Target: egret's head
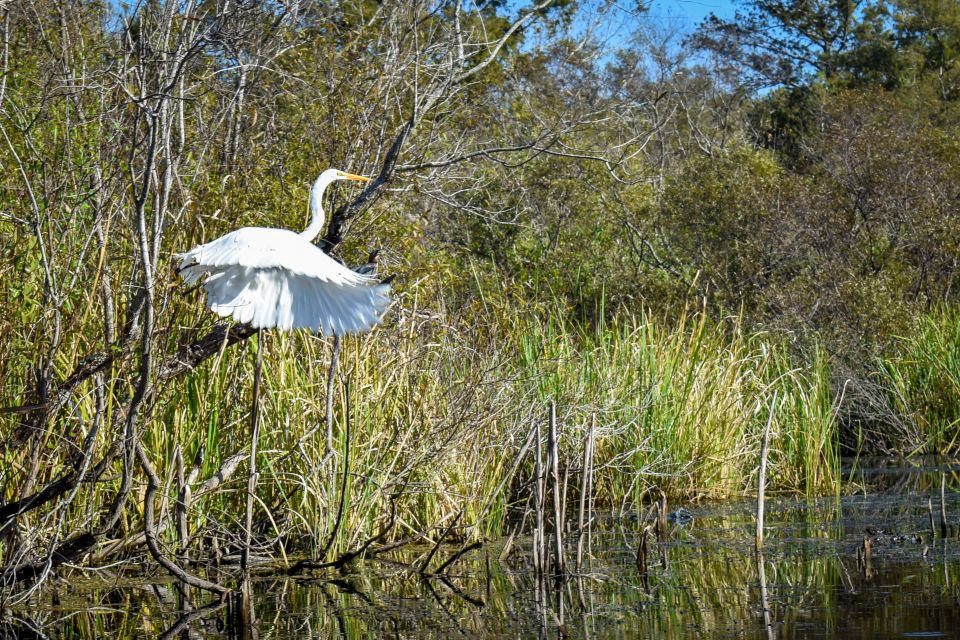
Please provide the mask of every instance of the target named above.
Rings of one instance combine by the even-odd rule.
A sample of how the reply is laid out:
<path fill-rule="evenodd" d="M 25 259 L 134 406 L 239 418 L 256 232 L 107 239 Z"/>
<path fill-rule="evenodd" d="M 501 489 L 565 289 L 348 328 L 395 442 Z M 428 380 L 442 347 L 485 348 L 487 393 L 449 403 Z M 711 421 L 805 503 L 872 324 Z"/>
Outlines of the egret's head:
<path fill-rule="evenodd" d="M 322 172 L 315 182 L 311 190 L 309 203 L 312 211 L 318 212 L 322 215 L 322 202 L 323 194 L 327 187 L 334 182 L 340 180 L 348 180 L 364 182 L 369 182 L 371 178 L 345 172 L 334 168 L 330 168 Z"/>
<path fill-rule="evenodd" d="M 332 171 L 336 174 L 336 179 L 341 180 L 351 180 L 356 181 L 367 182 L 371 180 L 371 178 L 354 174 L 349 173 L 334 169 Z"/>

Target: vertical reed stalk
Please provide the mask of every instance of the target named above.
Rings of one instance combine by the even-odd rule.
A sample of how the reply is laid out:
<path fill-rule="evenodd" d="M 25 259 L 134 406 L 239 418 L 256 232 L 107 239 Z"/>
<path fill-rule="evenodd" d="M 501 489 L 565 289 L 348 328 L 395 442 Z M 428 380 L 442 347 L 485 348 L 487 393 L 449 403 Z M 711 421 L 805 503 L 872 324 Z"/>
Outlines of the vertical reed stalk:
<path fill-rule="evenodd" d="M 586 531 L 584 529 L 590 525 L 585 519 L 591 472 L 590 465 L 590 456 L 591 442 L 595 421 L 595 416 L 591 416 L 591 422 L 589 430 L 583 446 L 583 453 L 581 467 L 581 476 L 578 519 L 578 539 L 577 546 L 576 567 L 578 574 L 581 570 L 583 555 L 583 547 Z"/>
<path fill-rule="evenodd" d="M 536 430 L 535 481 L 534 509 L 535 513 L 535 528 L 533 540 L 535 573 L 540 576 L 545 568 L 545 548 L 543 536 L 544 526 L 544 488 L 543 483 L 544 477 L 542 455 L 542 445 L 540 427 L 537 422 Z"/>
<path fill-rule="evenodd" d="M 183 558 L 185 554 L 185 547 L 187 543 L 188 534 L 185 499 L 186 490 L 186 477 L 181 448 L 177 445 L 174 451 L 174 462 L 176 478 L 176 485 L 177 497 L 174 507 L 178 548 L 178 557 Z"/>
<path fill-rule="evenodd" d="M 334 389 L 335 378 L 341 349 L 341 339 L 339 335 L 334 335 L 331 359 L 328 371 L 326 387 L 326 432 L 327 454 L 331 453 L 334 447 L 333 424 L 333 411 Z"/>
<path fill-rule="evenodd" d="M 567 464 L 564 469 L 562 485 L 561 512 L 564 516 L 563 529 L 565 534 L 569 532 L 569 525 L 566 519 L 566 515 L 568 514 L 567 505 L 567 499 L 570 476 L 571 465 Z"/>
<path fill-rule="evenodd" d="M 769 436 L 776 403 L 778 390 L 774 390 L 770 405 L 761 448 L 758 485 L 757 510 L 757 515 L 755 545 L 758 550 L 763 546 L 763 540 L 765 487 L 766 481 L 766 469 L 769 450 Z"/>
<path fill-rule="evenodd" d="M 249 555 L 252 537 L 252 526 L 254 499 L 258 477 L 256 466 L 256 458 L 260 427 L 259 412 L 259 404 L 261 380 L 263 347 L 262 330 L 257 335 L 257 353 L 254 374 L 251 413 L 251 425 L 250 450 L 248 468 L 248 478 L 245 513 L 245 519 L 244 544 L 241 556 L 241 571 L 244 575 L 245 583 L 249 565 Z"/>
<path fill-rule="evenodd" d="M 562 509 L 562 488 L 559 473 L 559 449 L 555 402 L 551 399 L 549 415 L 548 449 L 550 458 L 550 470 L 553 487 L 554 527 L 555 556 L 555 571 L 557 578 L 564 573 L 564 556 L 562 535 L 564 516 Z"/>
<path fill-rule="evenodd" d="M 588 466 L 587 475 L 587 511 L 586 516 L 587 520 L 586 524 L 587 530 L 587 557 L 592 559 L 592 529 L 594 497 L 593 489 L 594 485 L 594 466 L 595 444 L 596 418 L 595 413 L 591 417 L 591 424 L 588 436 L 589 455 L 587 457 Z"/>
<path fill-rule="evenodd" d="M 873 538 L 868 536 L 864 536 L 862 544 L 858 549 L 858 561 L 862 570 L 863 574 L 866 579 L 870 579 L 873 577 L 872 562 L 872 550 Z"/>

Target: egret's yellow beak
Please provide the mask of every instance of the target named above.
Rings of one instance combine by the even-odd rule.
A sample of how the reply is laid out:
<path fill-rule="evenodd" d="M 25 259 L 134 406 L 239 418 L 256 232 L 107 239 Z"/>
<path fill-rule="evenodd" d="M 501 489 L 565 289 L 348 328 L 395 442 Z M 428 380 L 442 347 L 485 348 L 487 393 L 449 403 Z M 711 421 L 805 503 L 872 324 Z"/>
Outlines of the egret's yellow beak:
<path fill-rule="evenodd" d="M 342 178 L 356 181 L 367 182 L 372 180 L 372 178 L 358 175 L 344 172 L 340 172 L 338 176 Z"/>

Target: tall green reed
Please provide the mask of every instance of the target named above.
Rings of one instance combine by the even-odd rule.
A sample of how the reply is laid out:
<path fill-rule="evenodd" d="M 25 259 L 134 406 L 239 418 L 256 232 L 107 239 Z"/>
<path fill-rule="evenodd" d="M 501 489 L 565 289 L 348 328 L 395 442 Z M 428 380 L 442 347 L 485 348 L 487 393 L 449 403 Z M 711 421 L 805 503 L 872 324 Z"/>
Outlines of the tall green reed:
<path fill-rule="evenodd" d="M 898 350 L 894 355 L 880 358 L 878 367 L 881 386 L 887 390 L 891 407 L 903 418 L 913 423 L 918 434 L 918 441 L 913 444 L 917 452 L 942 453 L 957 453 L 960 449 L 960 308 L 944 307 L 918 319 L 912 332 L 898 341 Z"/>

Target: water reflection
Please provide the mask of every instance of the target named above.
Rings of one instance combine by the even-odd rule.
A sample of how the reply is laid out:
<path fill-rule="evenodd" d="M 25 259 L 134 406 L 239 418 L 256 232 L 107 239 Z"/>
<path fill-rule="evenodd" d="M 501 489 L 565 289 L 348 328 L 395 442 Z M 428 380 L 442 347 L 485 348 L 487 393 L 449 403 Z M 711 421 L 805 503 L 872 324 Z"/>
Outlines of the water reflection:
<path fill-rule="evenodd" d="M 407 569 L 408 557 L 356 564 L 347 571 L 253 582 L 259 639 L 318 638 L 688 638 L 838 638 L 951 637 L 960 626 L 960 542 L 956 539 L 930 540 L 927 495 L 939 506 L 939 467 L 908 465 L 897 472 L 886 464 L 873 471 L 861 465 L 856 471 L 859 494 L 829 499 L 767 499 L 767 536 L 762 556 L 753 552 L 753 501 L 686 506 L 693 521 L 669 525 L 669 535 L 661 545 L 651 540 L 643 574 L 637 557 L 642 535 L 639 525 L 621 521 L 593 532 L 593 556 L 580 573 L 560 582 L 536 579 L 522 540 L 508 560 L 499 563 L 500 546 L 492 543 L 464 557 L 446 578 L 425 578 Z M 201 600 L 167 583 L 134 585 L 117 578 L 58 583 L 25 608 L 8 613 L 0 638 L 225 638 L 224 608 L 193 609 Z M 946 475 L 948 510 L 956 521 L 958 478 L 953 471 Z"/>

